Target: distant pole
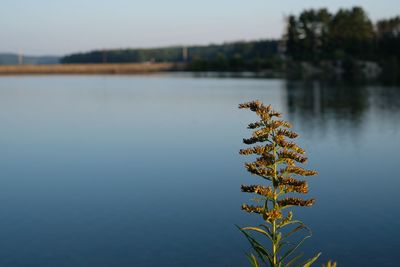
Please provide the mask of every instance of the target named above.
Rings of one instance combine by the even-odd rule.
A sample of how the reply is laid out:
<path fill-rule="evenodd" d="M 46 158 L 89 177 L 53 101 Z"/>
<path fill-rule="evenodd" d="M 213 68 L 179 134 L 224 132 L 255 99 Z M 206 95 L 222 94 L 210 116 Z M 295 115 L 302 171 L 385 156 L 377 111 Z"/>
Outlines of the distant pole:
<path fill-rule="evenodd" d="M 18 64 L 21 65 L 23 64 L 23 54 L 20 52 L 19 51 L 18 58 Z"/>
<path fill-rule="evenodd" d="M 188 58 L 188 48 L 185 46 L 183 46 L 182 49 L 182 56 L 183 62 L 187 62 Z"/>

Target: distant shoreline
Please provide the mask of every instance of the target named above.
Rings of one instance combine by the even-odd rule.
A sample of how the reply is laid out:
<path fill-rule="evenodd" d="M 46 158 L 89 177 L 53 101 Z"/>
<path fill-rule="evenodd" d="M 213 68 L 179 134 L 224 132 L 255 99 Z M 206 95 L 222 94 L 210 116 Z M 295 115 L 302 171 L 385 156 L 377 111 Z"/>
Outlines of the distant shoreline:
<path fill-rule="evenodd" d="M 47 75 L 56 74 L 139 74 L 163 72 L 180 70 L 184 69 L 184 65 L 171 63 L 135 63 L 133 64 L 70 64 L 48 65 L 0 65 L 0 75 L 24 75 L 43 74 Z"/>

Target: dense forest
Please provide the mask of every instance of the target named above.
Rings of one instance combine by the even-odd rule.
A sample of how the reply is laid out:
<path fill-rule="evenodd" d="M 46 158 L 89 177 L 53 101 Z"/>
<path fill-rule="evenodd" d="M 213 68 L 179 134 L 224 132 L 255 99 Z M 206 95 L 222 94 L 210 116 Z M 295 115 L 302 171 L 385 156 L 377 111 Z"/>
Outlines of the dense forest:
<path fill-rule="evenodd" d="M 400 17 L 391 18 L 378 21 L 374 24 L 369 18 L 364 10 L 360 7 L 355 7 L 351 9 L 341 9 L 334 14 L 330 13 L 327 9 L 311 10 L 303 11 L 299 16 L 290 16 L 288 19 L 287 31 L 285 36 L 286 52 L 288 59 L 294 62 L 310 62 L 317 66 L 328 62 L 333 62 L 342 66 L 345 72 L 354 75 L 360 62 L 375 62 L 383 69 L 382 74 L 394 78 L 400 77 Z"/>
<path fill-rule="evenodd" d="M 278 41 L 274 40 L 259 40 L 261 41 L 227 43 L 219 45 L 177 47 L 146 49 L 99 50 L 86 53 L 74 54 L 63 57 L 60 61 L 65 64 L 74 63 L 129 63 L 152 62 L 170 62 L 179 63 L 183 62 L 188 64 L 188 69 L 193 71 L 200 70 L 220 71 L 229 70 L 241 71 L 242 70 L 258 70 L 275 67 L 279 64 L 278 49 Z"/>

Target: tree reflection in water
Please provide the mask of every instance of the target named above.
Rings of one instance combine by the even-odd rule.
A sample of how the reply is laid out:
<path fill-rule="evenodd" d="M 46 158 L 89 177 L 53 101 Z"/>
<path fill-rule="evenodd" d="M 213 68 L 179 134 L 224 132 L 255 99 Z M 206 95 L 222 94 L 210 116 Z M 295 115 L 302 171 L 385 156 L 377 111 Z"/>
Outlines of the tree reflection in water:
<path fill-rule="evenodd" d="M 396 87 L 388 87 L 377 85 L 332 83 L 327 83 L 320 81 L 286 81 L 285 85 L 286 93 L 286 102 L 289 116 L 289 120 L 293 121 L 306 132 L 316 132 L 312 130 L 318 127 L 318 132 L 323 133 L 329 130 L 334 130 L 342 133 L 350 131 L 351 129 L 352 133 L 360 131 L 367 118 L 369 112 L 382 117 L 389 113 L 391 118 L 395 115 L 400 115 L 400 88 Z"/>

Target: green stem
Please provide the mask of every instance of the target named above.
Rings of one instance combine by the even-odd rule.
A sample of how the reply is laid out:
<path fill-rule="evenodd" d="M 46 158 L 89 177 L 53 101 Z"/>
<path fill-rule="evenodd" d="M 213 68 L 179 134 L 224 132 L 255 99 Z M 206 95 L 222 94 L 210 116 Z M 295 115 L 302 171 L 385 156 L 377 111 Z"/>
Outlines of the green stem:
<path fill-rule="evenodd" d="M 276 187 L 277 175 L 276 150 L 276 145 L 274 141 L 273 144 L 273 151 L 275 163 L 274 164 L 274 168 L 273 187 L 273 209 L 276 210 L 277 208 L 277 189 Z M 277 246 L 278 248 L 277 239 L 277 234 L 276 219 L 273 219 L 272 224 L 272 234 L 273 242 L 272 246 L 273 258 L 273 267 L 277 267 Z"/>
<path fill-rule="evenodd" d="M 272 230 L 273 242 L 272 247 L 273 245 L 273 267 L 277 266 L 277 252 L 276 235 L 276 220 L 273 220 L 272 225 Z"/>

